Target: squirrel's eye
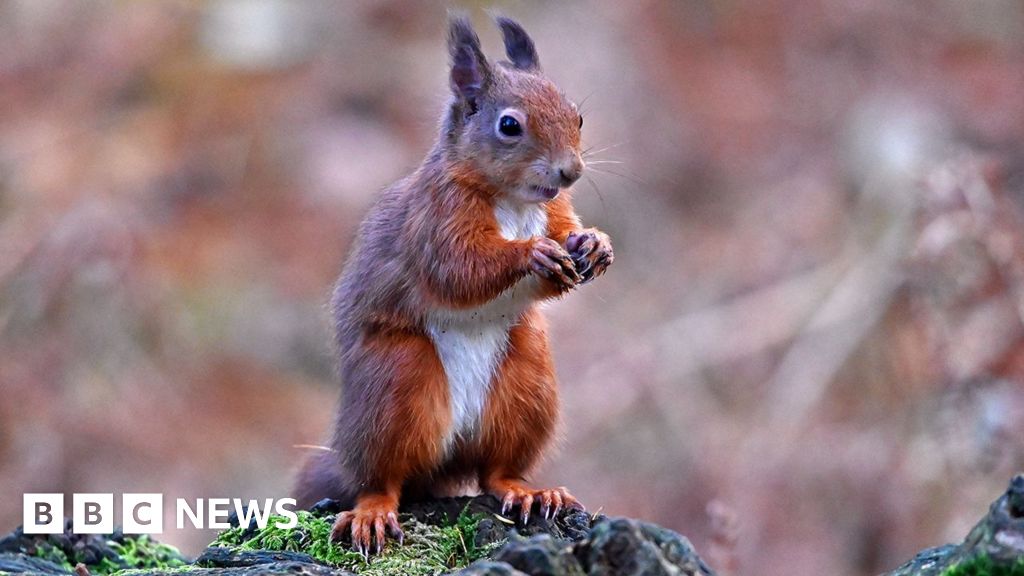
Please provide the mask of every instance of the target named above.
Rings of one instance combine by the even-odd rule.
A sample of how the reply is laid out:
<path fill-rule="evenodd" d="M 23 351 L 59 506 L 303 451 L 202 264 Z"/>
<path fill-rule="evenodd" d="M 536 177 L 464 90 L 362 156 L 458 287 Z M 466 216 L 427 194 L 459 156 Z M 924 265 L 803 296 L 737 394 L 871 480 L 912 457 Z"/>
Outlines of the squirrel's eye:
<path fill-rule="evenodd" d="M 515 137 L 522 134 L 522 128 L 518 120 L 508 115 L 504 115 L 499 119 L 498 128 L 499 132 L 503 135 L 511 137 Z"/>
<path fill-rule="evenodd" d="M 579 117 L 579 129 L 582 129 L 583 123 L 583 117 L 581 114 Z"/>

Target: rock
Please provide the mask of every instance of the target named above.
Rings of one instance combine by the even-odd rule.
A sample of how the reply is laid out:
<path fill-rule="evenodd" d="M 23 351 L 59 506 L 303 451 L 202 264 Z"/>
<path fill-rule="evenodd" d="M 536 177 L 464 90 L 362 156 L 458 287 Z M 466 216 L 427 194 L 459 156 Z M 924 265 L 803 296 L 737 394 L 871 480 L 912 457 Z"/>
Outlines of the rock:
<path fill-rule="evenodd" d="M 269 551 L 241 551 L 222 547 L 212 546 L 206 549 L 194 563 L 196 566 L 211 567 L 244 567 L 282 562 L 305 563 L 315 563 L 314 559 L 307 554 L 295 552 Z"/>
<path fill-rule="evenodd" d="M 939 576 L 949 566 L 953 563 L 952 559 L 959 547 L 951 544 L 920 551 L 915 557 L 899 568 L 885 576 Z"/>
<path fill-rule="evenodd" d="M 328 498 L 326 498 L 319 501 L 310 508 L 311 512 L 316 515 L 327 515 L 336 514 L 342 511 L 342 507 L 338 501 Z"/>
<path fill-rule="evenodd" d="M 507 539 L 507 530 L 496 520 L 492 518 L 484 518 L 478 523 L 474 537 L 474 545 L 478 548 L 482 548 L 498 544 Z"/>
<path fill-rule="evenodd" d="M 319 564 L 289 561 L 265 564 L 242 567 L 210 569 L 198 568 L 191 570 L 155 570 L 144 572 L 134 572 L 132 576 L 237 576 L 260 575 L 278 575 L 287 576 L 291 575 L 326 576 L 355 576 L 350 572 L 336 569 Z"/>
<path fill-rule="evenodd" d="M 715 576 L 686 538 L 673 531 L 646 522 L 624 518 L 593 517 L 582 511 L 564 510 L 549 520 L 534 514 L 525 526 L 500 517 L 500 503 L 492 497 L 436 499 L 404 506 L 400 514 L 406 533 L 406 547 L 391 546 L 392 557 L 380 557 L 364 567 L 375 573 L 411 574 L 405 563 L 421 549 L 434 555 L 441 568 L 415 572 L 435 574 L 451 566 L 468 566 L 448 573 L 466 576 Z M 174 550 L 147 537 L 126 536 L 118 531 L 108 535 L 73 535 L 68 521 L 63 535 L 25 535 L 20 528 L 0 539 L 0 573 L 73 576 L 72 565 L 79 562 L 94 576 L 100 576 L 121 568 L 137 568 L 132 576 L 178 575 L 219 576 L 267 574 L 325 576 L 351 576 L 355 573 L 339 566 L 358 566 L 362 558 L 328 541 L 331 524 L 340 505 L 327 499 L 300 515 L 300 526 L 294 530 L 260 529 L 253 524 L 226 531 L 191 565 Z M 883 576 L 966 576 L 970 574 L 1024 576 L 1024 475 L 1019 475 L 962 542 L 924 550 L 901 567 Z M 265 541 L 272 550 L 262 549 Z"/>
<path fill-rule="evenodd" d="M 19 553 L 0 552 L 0 574 L 7 573 L 15 574 L 26 573 L 36 574 L 45 576 L 56 575 L 66 576 L 73 573 L 61 565 L 39 558 Z"/>
<path fill-rule="evenodd" d="M 585 574 L 579 562 L 573 554 L 573 543 L 565 541 L 557 541 L 548 534 L 538 534 L 524 540 L 514 539 L 496 552 L 492 557 L 494 561 L 503 562 L 516 569 L 531 576 L 584 576 Z"/>
<path fill-rule="evenodd" d="M 504 562 L 484 561 L 477 561 L 477 562 L 457 573 L 457 576 L 529 576 Z"/>
<path fill-rule="evenodd" d="M 1017 475 L 1012 479 L 1006 492 L 992 504 L 987 515 L 978 522 L 960 545 L 946 545 L 922 551 L 905 564 L 884 576 L 937 576 L 956 566 L 960 566 L 964 573 L 1004 574 L 1008 576 L 1024 575 L 1024 475 Z"/>
<path fill-rule="evenodd" d="M 589 539 L 581 544 L 576 552 L 587 575 L 600 576 L 628 576 L 633 575 L 658 576 L 662 575 L 709 576 L 714 573 L 699 557 L 688 540 L 675 532 L 649 523 L 623 518 L 614 518 L 596 523 L 590 531 Z"/>
<path fill-rule="evenodd" d="M 122 534 L 91 536 L 60 535 L 27 537 L 18 530 L 0 540 L 4 572 L 71 575 L 70 564 L 81 561 L 93 576 L 102 576 L 110 567 L 141 568 L 132 575 L 183 574 L 299 574 L 347 576 L 364 569 L 373 573 L 436 574 L 447 566 L 471 565 L 448 573 L 472 576 L 585 576 L 589 574 L 710 574 L 684 537 L 661 527 L 625 519 L 593 518 L 584 511 L 566 509 L 550 519 L 534 513 L 526 524 L 513 522 L 500 515 L 500 502 L 491 496 L 434 499 L 404 506 L 400 515 L 407 543 L 366 564 L 360 556 L 328 540 L 334 517 L 340 509 L 338 502 L 324 500 L 300 515 L 299 525 L 293 530 L 259 527 L 253 522 L 241 527 L 233 517 L 234 528 L 225 532 L 190 565 L 151 540 L 137 541 Z M 117 550 L 140 550 L 143 543 L 172 561 L 175 565 L 138 564 L 139 558 L 120 558 Z M 128 542 L 130 547 L 110 547 L 109 542 Z M 41 554 L 57 561 L 51 563 L 34 556 Z M 433 557 L 429 566 L 419 551 Z"/>
<path fill-rule="evenodd" d="M 21 527 L 0 539 L 0 553 L 5 553 L 5 565 L 14 565 L 16 555 L 24 558 L 23 564 L 33 560 L 46 561 L 60 569 L 62 573 L 70 573 L 74 565 L 81 563 L 94 574 L 105 573 L 97 568 L 102 565 L 107 569 L 145 568 L 159 566 L 173 567 L 186 564 L 187 560 L 172 547 L 158 543 L 146 535 L 124 535 L 119 529 L 111 534 L 98 535 L 92 534 L 73 535 L 71 519 L 67 519 L 62 533 L 47 535 L 24 534 Z M 27 571 L 45 572 L 46 564 L 37 570 L 0 568 L 0 572 L 20 573 Z"/>
<path fill-rule="evenodd" d="M 583 511 L 570 510 L 562 519 L 562 524 L 565 537 L 574 541 L 579 541 L 584 539 L 588 536 L 592 523 L 592 517 L 587 513 Z"/>

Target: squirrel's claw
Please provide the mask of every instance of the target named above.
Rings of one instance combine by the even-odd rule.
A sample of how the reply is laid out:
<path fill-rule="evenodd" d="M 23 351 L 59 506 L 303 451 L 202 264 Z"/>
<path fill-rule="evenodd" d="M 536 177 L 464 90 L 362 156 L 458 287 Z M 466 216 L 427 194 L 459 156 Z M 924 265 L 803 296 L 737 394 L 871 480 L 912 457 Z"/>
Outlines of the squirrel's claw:
<path fill-rule="evenodd" d="M 563 498 L 560 492 L 556 491 L 553 491 L 554 509 L 551 517 L 553 518 L 557 517 L 563 506 Z"/>
<path fill-rule="evenodd" d="M 521 510 L 521 522 L 525 527 L 528 523 L 534 499 L 532 494 L 527 493 L 522 499 L 520 506 Z"/>
<path fill-rule="evenodd" d="M 541 493 L 541 500 L 540 513 L 546 520 L 551 518 L 551 511 L 554 500 L 554 491 L 546 491 Z"/>
<path fill-rule="evenodd" d="M 385 520 L 383 516 L 377 516 L 374 520 L 374 553 L 379 555 L 383 548 L 386 536 L 385 531 Z"/>
<path fill-rule="evenodd" d="M 398 541 L 401 546 L 404 542 L 404 533 L 400 526 L 396 512 L 388 512 L 386 523 L 392 534 Z"/>

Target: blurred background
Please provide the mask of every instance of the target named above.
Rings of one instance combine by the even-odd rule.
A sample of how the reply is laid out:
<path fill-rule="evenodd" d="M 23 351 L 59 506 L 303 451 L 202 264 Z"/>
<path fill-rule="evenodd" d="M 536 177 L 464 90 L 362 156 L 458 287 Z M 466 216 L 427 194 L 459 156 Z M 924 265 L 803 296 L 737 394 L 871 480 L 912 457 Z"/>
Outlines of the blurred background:
<path fill-rule="evenodd" d="M 923 547 L 961 539 L 1024 462 L 1024 4 L 1016 0 L 856 0 L 700 0 L 467 3 L 490 56 L 500 57 L 500 41 L 483 8 L 494 7 L 520 20 L 533 36 L 548 75 L 584 107 L 584 140 L 598 160 L 575 188 L 579 212 L 614 238 L 617 261 L 607 276 L 548 308 L 564 404 L 563 447 L 538 471 L 537 484 L 568 485 L 592 510 L 653 520 L 688 535 L 721 575 L 867 575 L 893 568 Z M 21 523 L 21 492 L 162 492 L 168 498 L 285 496 L 306 444 L 323 443 L 337 393 L 326 302 L 359 220 L 382 187 L 414 169 L 431 144 L 447 92 L 445 5 L 435 2 L 238 0 L 164 2 L 5 0 L 0 7 L 0 528 Z M 195 555 L 211 534 L 174 530 L 171 508 L 165 540 Z"/>

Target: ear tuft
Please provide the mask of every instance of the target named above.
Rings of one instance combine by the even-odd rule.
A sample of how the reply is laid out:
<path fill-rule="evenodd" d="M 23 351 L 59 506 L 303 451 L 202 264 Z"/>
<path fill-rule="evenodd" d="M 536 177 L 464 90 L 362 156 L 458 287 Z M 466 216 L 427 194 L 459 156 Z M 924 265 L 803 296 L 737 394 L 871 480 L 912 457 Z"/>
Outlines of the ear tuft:
<path fill-rule="evenodd" d="M 490 73 L 487 61 L 481 50 L 479 39 L 467 17 L 461 14 L 451 15 L 449 22 L 448 45 L 451 61 L 451 70 L 450 79 L 453 92 L 469 104 L 471 109 L 476 107 L 475 101 L 485 89 Z"/>
<path fill-rule="evenodd" d="M 539 70 L 540 66 L 538 56 L 533 41 L 522 27 L 515 21 L 503 16 L 497 16 L 495 19 L 502 33 L 507 56 L 516 68 L 528 71 Z"/>

